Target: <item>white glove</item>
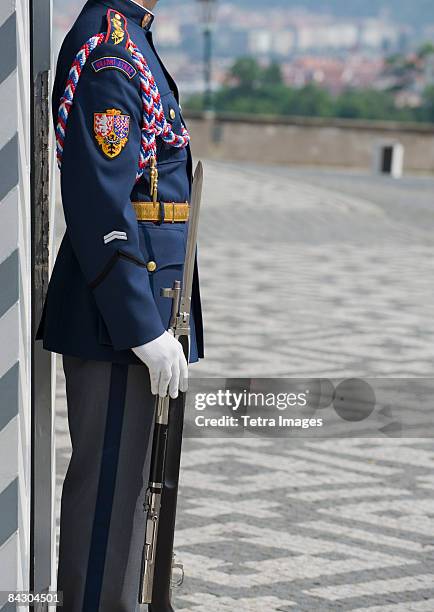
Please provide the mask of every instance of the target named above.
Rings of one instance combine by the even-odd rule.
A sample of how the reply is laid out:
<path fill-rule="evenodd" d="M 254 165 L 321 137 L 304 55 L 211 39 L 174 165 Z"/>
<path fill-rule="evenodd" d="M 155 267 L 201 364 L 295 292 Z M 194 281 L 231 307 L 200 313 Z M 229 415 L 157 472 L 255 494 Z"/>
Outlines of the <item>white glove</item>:
<path fill-rule="evenodd" d="M 151 384 L 151 393 L 163 397 L 167 396 L 168 390 L 171 398 L 177 399 L 179 391 L 186 392 L 188 385 L 188 368 L 181 344 L 173 335 L 166 331 L 161 336 L 150 342 L 138 347 L 132 349 L 136 355 L 149 369 Z"/>

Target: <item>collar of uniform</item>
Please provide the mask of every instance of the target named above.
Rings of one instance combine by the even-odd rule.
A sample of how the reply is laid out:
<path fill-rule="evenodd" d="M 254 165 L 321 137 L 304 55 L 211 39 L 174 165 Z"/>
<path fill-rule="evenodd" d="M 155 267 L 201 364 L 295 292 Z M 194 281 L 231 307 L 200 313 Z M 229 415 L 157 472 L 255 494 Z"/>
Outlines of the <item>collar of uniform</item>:
<path fill-rule="evenodd" d="M 97 3 L 118 11 L 125 16 L 127 20 L 133 21 L 148 31 L 150 28 L 154 19 L 154 14 L 150 11 L 132 0 L 93 0 Z"/>

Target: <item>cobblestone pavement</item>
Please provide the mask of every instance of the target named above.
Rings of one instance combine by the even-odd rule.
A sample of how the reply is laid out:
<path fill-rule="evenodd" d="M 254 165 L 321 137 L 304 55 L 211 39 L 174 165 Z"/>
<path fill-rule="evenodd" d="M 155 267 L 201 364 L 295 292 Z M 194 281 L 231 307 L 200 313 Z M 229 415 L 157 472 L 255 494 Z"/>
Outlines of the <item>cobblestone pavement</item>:
<path fill-rule="evenodd" d="M 207 359 L 191 369 L 194 377 L 385 377 L 390 378 L 430 377 L 434 360 L 434 319 L 432 312 L 434 261 L 434 208 L 432 204 L 433 180 L 411 178 L 396 182 L 360 174 L 255 167 L 206 162 L 206 183 L 200 245 L 201 274 L 206 330 Z M 358 438 L 333 440 L 268 439 L 257 436 L 246 439 L 189 439 L 185 441 L 176 548 L 186 567 L 186 581 L 175 597 L 178 612 L 257 612 L 336 610 L 374 612 L 434 611 L 434 451 L 431 439 Z M 58 494 L 69 456 L 63 378 L 58 370 Z"/>

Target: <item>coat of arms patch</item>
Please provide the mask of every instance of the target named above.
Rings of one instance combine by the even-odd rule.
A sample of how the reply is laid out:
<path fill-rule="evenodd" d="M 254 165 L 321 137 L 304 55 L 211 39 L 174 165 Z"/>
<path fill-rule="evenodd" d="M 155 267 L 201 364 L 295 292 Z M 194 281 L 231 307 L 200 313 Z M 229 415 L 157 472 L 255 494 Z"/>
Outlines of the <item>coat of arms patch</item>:
<path fill-rule="evenodd" d="M 122 113 L 119 109 L 107 109 L 105 113 L 94 113 L 94 129 L 96 140 L 101 147 L 103 152 L 108 158 L 112 159 L 118 156 L 126 144 L 128 140 L 130 125 L 130 116 Z"/>

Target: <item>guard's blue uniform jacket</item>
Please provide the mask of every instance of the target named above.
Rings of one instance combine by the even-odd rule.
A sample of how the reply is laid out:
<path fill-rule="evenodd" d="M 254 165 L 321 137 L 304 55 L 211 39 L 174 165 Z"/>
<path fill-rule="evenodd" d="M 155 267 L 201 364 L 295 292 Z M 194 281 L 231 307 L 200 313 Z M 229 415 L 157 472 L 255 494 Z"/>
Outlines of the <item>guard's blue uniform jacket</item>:
<path fill-rule="evenodd" d="M 86 63 L 79 79 L 68 121 L 64 145 L 61 176 L 62 197 L 67 229 L 60 248 L 48 290 L 44 311 L 37 336 L 48 350 L 81 358 L 126 363 L 137 363 L 138 359 L 130 349 L 153 340 L 167 329 L 170 318 L 171 300 L 160 297 L 160 288 L 172 286 L 175 279 L 181 280 L 185 253 L 187 224 L 137 222 L 131 201 L 151 201 L 148 168 L 136 183 L 139 155 L 143 110 L 139 78 L 125 45 L 109 42 L 97 46 Z M 146 59 L 160 92 L 165 115 L 176 133 L 180 133 L 183 124 L 176 85 L 157 55 L 149 28 L 143 26 L 145 17 L 151 16 L 147 10 L 129 0 L 88 0 L 64 42 L 59 57 L 53 95 L 53 113 L 55 125 L 70 69 L 79 50 L 91 37 L 107 31 L 107 9 L 111 8 L 125 16 L 130 37 Z M 159 174 L 158 201 L 181 202 L 189 201 L 191 191 L 192 161 L 189 146 L 179 149 L 170 146 L 157 137 L 157 158 Z M 95 128 L 95 115 L 110 109 L 120 110 L 129 125 L 128 138 L 119 154 L 109 157 L 100 145 Z M 202 320 L 197 265 L 193 285 L 190 362 L 203 356 Z M 149 272 L 146 265 L 150 260 L 157 263 L 155 272 Z"/>

